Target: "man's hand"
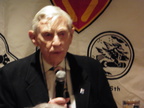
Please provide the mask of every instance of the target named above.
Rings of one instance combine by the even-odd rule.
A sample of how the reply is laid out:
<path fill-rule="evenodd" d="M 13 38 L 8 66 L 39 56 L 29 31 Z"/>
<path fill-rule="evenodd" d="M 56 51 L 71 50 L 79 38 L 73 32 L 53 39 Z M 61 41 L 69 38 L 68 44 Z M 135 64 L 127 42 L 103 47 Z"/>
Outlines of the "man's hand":
<path fill-rule="evenodd" d="M 64 106 L 66 108 L 67 107 L 67 103 L 71 100 L 68 98 L 67 98 L 57 97 L 59 98 L 55 98 L 49 101 L 48 103 L 52 104 L 56 104 L 62 106 Z"/>

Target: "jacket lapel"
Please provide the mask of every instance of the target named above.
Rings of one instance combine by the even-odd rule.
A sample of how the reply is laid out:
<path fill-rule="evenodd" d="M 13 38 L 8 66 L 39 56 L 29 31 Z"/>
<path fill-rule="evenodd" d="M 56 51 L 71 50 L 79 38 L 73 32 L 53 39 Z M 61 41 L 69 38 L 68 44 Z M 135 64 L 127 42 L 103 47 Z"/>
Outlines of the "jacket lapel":
<path fill-rule="evenodd" d="M 28 95 L 30 98 L 33 104 L 33 105 L 43 102 L 48 102 L 48 97 L 47 90 L 44 86 L 44 84 L 41 84 L 43 83 L 39 80 L 37 80 L 39 79 L 35 77 L 31 83 L 29 81 L 29 85 L 26 90 L 27 90 Z"/>
<path fill-rule="evenodd" d="M 48 102 L 48 94 L 46 85 L 40 68 L 39 56 L 39 52 L 38 52 L 32 57 L 31 61 L 31 65 L 28 70 L 27 75 L 25 81 L 26 79 L 26 82 L 28 85 L 26 89 L 26 91 L 33 104 L 34 105 L 39 104 L 37 103 Z"/>
<path fill-rule="evenodd" d="M 79 89 L 75 94 L 76 104 L 77 108 L 88 108 L 89 96 L 90 85 L 87 81 L 86 83 L 80 86 Z"/>
<path fill-rule="evenodd" d="M 71 71 L 70 73 L 71 73 L 72 84 L 73 88 L 73 92 L 75 96 L 76 103 L 76 107 L 79 108 L 88 108 L 89 97 L 90 89 L 90 84 L 88 80 L 88 76 L 84 69 L 79 66 L 78 64 L 79 60 L 78 62 L 73 55 L 69 54 L 67 55 Z"/>

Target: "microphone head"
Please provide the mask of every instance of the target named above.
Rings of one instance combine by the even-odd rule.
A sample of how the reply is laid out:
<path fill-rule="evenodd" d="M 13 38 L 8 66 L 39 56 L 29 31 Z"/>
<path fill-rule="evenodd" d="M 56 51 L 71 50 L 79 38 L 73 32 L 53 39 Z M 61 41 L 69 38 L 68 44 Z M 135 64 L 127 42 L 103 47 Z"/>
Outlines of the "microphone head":
<path fill-rule="evenodd" d="M 65 78 L 66 74 L 66 72 L 62 70 L 60 70 L 56 72 L 56 80 L 60 82 L 63 82 Z"/>

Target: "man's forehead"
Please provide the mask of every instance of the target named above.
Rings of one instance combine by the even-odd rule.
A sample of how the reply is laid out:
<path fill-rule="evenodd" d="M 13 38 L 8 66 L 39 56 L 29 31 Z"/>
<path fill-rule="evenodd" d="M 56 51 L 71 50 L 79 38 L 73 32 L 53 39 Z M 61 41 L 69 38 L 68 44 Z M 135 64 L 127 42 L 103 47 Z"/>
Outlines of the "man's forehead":
<path fill-rule="evenodd" d="M 52 22 L 45 19 L 41 20 L 39 24 L 41 24 L 39 26 L 41 30 L 41 31 L 45 31 L 58 30 L 68 30 L 67 22 L 58 20 Z"/>
<path fill-rule="evenodd" d="M 59 27 L 55 28 L 51 27 L 50 28 L 46 26 L 42 29 L 41 28 L 41 32 L 55 32 L 53 31 L 59 32 L 64 31 L 68 31 L 68 28 L 66 27 Z"/>

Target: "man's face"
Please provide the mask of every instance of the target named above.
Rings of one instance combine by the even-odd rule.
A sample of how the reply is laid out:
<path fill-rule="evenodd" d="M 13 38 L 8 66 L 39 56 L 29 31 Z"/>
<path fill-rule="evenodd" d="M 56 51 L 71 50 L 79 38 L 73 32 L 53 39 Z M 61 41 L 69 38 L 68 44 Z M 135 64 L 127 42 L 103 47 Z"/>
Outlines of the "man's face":
<path fill-rule="evenodd" d="M 42 55 L 46 61 L 50 64 L 54 66 L 59 64 L 64 58 L 68 50 L 70 44 L 71 44 L 73 32 L 75 30 L 69 30 L 67 26 L 67 22 L 64 18 L 60 18 L 52 22 L 51 24 L 51 21 L 54 19 L 42 19 L 39 23 L 37 33 L 35 35 L 35 44 L 40 47 L 40 48 Z"/>

